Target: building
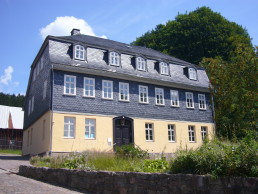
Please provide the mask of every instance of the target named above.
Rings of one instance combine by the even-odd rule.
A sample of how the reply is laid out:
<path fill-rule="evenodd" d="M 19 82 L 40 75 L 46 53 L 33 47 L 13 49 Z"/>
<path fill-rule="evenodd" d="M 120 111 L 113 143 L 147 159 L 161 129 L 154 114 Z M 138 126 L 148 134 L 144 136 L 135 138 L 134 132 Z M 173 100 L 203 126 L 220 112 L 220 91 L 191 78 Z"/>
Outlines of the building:
<path fill-rule="evenodd" d="M 24 107 L 25 112 L 24 121 L 24 134 L 23 155 L 46 154 L 81 151 L 112 152 L 114 147 L 124 144 L 133 143 L 151 153 L 173 153 L 179 148 L 197 148 L 206 136 L 210 138 L 214 131 L 214 126 L 209 89 L 209 81 L 204 69 L 189 63 L 148 48 L 130 45 L 110 40 L 80 34 L 80 30 L 73 29 L 70 36 L 57 37 L 48 36 L 45 40 L 31 66 L 31 70 Z"/>
<path fill-rule="evenodd" d="M 12 107 L 8 106 L 0 105 L 0 149 L 22 149 L 23 131 L 23 120 L 24 114 L 21 107 Z"/>

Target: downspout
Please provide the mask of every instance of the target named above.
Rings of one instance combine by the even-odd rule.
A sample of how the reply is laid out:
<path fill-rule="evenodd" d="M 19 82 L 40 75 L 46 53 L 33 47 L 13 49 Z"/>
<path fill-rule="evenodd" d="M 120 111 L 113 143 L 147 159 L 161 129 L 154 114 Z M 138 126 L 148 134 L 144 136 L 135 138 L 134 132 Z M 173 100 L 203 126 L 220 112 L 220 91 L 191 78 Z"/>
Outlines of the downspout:
<path fill-rule="evenodd" d="M 53 128 L 53 94 L 54 82 L 54 78 L 53 63 L 52 65 L 51 71 L 52 73 L 52 78 L 51 82 L 52 81 L 51 96 L 51 106 L 50 104 L 51 108 L 51 119 L 50 126 L 51 124 L 50 129 L 50 149 L 49 154 L 51 157 L 52 153 L 52 144 Z"/>
<path fill-rule="evenodd" d="M 216 135 L 216 127 L 215 114 L 214 101 L 213 95 L 211 93 L 212 107 L 213 120 L 214 124 L 214 131 Z"/>

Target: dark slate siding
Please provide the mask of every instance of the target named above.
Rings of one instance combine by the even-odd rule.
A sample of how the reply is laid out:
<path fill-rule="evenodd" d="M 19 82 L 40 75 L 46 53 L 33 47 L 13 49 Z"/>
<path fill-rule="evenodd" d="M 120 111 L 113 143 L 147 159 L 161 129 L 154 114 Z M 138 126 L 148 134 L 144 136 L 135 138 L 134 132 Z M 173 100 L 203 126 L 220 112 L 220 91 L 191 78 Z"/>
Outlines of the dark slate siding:
<path fill-rule="evenodd" d="M 174 88 L 163 87 L 165 98 L 165 106 L 155 105 L 155 85 L 143 84 L 132 81 L 126 81 L 104 77 L 68 72 L 64 72 L 55 70 L 54 75 L 53 102 L 53 110 L 57 111 L 72 112 L 85 113 L 109 115 L 114 115 L 118 116 L 125 115 L 131 117 L 149 118 L 158 119 L 189 121 L 200 122 L 213 122 L 212 115 L 212 111 L 210 105 L 210 95 L 206 92 L 207 110 L 199 110 L 198 101 L 198 93 L 193 91 L 187 91 L 195 93 L 194 94 L 195 109 L 186 109 L 185 94 L 186 90 L 179 90 L 180 106 L 179 108 L 171 107 L 170 94 L 170 89 L 176 89 Z M 76 96 L 68 96 L 63 94 L 64 78 L 64 74 L 71 75 L 75 75 L 77 79 L 76 82 L 77 87 L 76 90 Z M 95 78 L 95 98 L 89 98 L 83 97 L 83 77 L 91 77 Z M 106 100 L 102 99 L 102 80 L 113 80 L 113 100 Z M 118 94 L 119 90 L 119 81 L 129 83 L 130 102 L 122 102 L 118 100 L 119 98 Z M 148 86 L 149 98 L 149 104 L 143 104 L 139 103 L 138 90 L 138 85 L 144 85 Z M 163 88 L 158 86 L 156 87 Z"/>
<path fill-rule="evenodd" d="M 27 98 L 25 106 L 24 119 L 24 130 L 28 127 L 48 110 L 50 110 L 51 104 L 51 68 L 48 50 L 49 52 L 48 46 L 47 46 L 44 51 L 41 57 L 40 58 L 44 57 L 43 58 L 43 68 L 36 77 L 35 81 L 33 81 L 33 76 L 32 74 L 31 79 L 29 85 L 29 90 L 26 97 Z M 28 116 L 28 111 L 29 101 L 32 97 L 33 95 L 34 97 L 34 111 L 29 115 Z M 43 93 L 44 81 L 47 80 L 47 92 L 46 97 L 43 101 Z M 35 66 L 31 68 L 32 73 L 33 71 Z M 36 65 L 39 65 L 38 61 Z"/>

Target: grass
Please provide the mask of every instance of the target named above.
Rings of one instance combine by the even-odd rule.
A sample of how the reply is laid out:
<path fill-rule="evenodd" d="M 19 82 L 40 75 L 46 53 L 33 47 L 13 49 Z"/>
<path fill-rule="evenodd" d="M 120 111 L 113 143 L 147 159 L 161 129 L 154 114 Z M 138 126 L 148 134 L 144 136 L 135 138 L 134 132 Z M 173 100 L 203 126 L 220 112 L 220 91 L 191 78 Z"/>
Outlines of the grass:
<path fill-rule="evenodd" d="M 70 154 L 66 156 L 50 157 L 38 157 L 38 156 L 31 158 L 30 163 L 35 166 L 39 167 L 62 168 L 76 169 L 91 170 L 118 171 L 139 172 L 166 172 L 168 169 L 168 163 L 161 160 L 150 160 L 143 158 L 136 158 L 120 157 L 113 155 L 108 155 L 81 153 L 73 153 L 75 154 Z"/>
<path fill-rule="evenodd" d="M 13 154 L 22 155 L 22 151 L 20 150 L 16 150 L 6 149 L 4 150 L 0 149 L 0 153 L 3 154 Z"/>

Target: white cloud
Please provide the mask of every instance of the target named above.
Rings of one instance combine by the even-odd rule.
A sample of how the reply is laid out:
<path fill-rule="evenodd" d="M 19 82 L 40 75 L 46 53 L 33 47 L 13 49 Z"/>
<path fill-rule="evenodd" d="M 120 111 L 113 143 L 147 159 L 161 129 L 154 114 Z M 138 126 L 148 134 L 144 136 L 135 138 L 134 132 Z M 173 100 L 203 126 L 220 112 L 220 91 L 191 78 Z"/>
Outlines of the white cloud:
<path fill-rule="evenodd" d="M 0 83 L 3 84 L 8 85 L 11 81 L 12 79 L 12 75 L 13 71 L 14 71 L 12 66 L 8 66 L 4 71 L 4 76 L 3 74 L 0 78 Z"/>
<path fill-rule="evenodd" d="M 65 16 L 61 17 L 56 17 L 55 21 L 40 29 L 40 34 L 43 40 L 45 37 L 49 35 L 60 36 L 65 36 L 70 35 L 71 30 L 74 28 L 80 29 L 80 32 L 83 34 L 94 36 L 96 36 L 92 28 L 85 20 L 76 18 L 73 16 Z M 101 38 L 107 38 L 107 37 L 103 35 Z"/>

